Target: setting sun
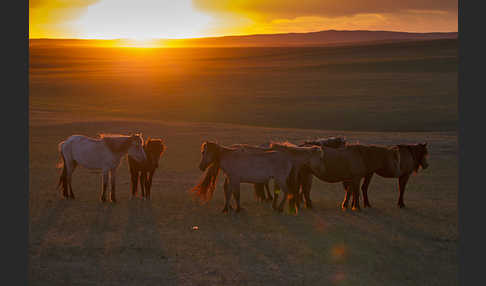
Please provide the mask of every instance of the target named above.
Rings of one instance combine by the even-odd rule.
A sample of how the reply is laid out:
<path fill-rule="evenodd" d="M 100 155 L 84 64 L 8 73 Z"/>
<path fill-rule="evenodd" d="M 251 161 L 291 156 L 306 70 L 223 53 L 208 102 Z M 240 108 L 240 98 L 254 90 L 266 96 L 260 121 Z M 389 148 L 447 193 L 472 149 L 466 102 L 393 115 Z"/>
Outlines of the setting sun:
<path fill-rule="evenodd" d="M 85 38 L 96 39 L 104 39 L 125 38 L 137 40 L 139 45 L 149 45 L 148 40 L 156 38 L 187 38 L 200 36 L 200 32 L 207 26 L 211 18 L 193 9 L 192 4 L 190 0 L 169 1 L 145 0 L 136 1 L 126 0 L 104 0 L 88 7 L 83 15 L 76 21 L 73 24 Z"/>
<path fill-rule="evenodd" d="M 179 39 L 256 34 L 302 33 L 326 30 L 359 30 L 415 32 L 457 32 L 457 1 L 451 0 L 440 2 L 423 3 L 415 0 L 399 1 L 378 0 L 374 1 L 351 1 L 337 5 L 335 1 L 323 0 L 308 0 L 297 3 L 290 1 L 262 0 L 235 1 L 223 0 L 180 0 L 176 1 L 158 0 L 33 0 L 29 2 L 29 38 L 114 39 L 130 39 L 140 41 L 155 39 Z"/>

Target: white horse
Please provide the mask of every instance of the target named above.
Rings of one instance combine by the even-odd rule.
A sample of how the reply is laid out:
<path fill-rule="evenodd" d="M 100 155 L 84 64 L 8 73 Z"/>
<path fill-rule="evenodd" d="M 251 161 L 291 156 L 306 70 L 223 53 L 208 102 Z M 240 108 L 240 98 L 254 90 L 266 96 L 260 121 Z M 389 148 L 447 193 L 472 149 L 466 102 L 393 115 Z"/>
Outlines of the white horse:
<path fill-rule="evenodd" d="M 110 200 L 116 203 L 115 188 L 116 170 L 120 163 L 122 157 L 128 153 L 133 158 L 138 161 L 142 162 L 146 160 L 146 155 L 143 149 L 143 140 L 141 134 L 129 135 L 100 134 L 100 138 L 92 138 L 81 135 L 73 135 L 58 145 L 61 160 L 59 166 L 63 170 L 59 179 L 58 188 L 62 188 L 62 197 L 75 199 L 71 184 L 73 172 L 78 164 L 88 169 L 97 170 L 102 170 L 102 190 L 100 198 L 102 202 L 107 201 L 105 196 L 108 183 L 108 179 L 110 175 L 111 187 Z"/>

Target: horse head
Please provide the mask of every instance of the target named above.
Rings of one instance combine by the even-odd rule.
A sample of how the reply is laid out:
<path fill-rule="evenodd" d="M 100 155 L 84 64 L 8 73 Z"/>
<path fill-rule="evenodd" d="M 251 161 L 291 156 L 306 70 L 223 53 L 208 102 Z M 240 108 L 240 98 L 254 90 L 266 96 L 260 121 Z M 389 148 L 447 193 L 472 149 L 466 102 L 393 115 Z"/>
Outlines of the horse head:
<path fill-rule="evenodd" d="M 218 144 L 213 142 L 207 141 L 205 141 L 201 146 L 201 160 L 199 166 L 200 171 L 205 171 L 209 165 L 219 159 L 219 151 L 220 149 Z"/>
<path fill-rule="evenodd" d="M 143 162 L 147 160 L 147 157 L 143 147 L 143 139 L 141 133 L 137 133 L 132 135 L 128 137 L 130 142 L 130 146 L 128 150 L 128 155 L 134 158 L 136 161 Z"/>
<path fill-rule="evenodd" d="M 144 146 L 144 150 L 147 157 L 148 164 L 152 167 L 154 168 L 158 168 L 159 161 L 161 156 L 165 151 L 166 147 L 163 143 L 163 139 L 151 139 L 149 136 L 145 142 Z"/>
<path fill-rule="evenodd" d="M 418 163 L 424 170 L 428 168 L 429 164 L 428 163 L 428 155 L 427 142 L 423 143 L 421 143 L 417 145 L 418 155 Z"/>

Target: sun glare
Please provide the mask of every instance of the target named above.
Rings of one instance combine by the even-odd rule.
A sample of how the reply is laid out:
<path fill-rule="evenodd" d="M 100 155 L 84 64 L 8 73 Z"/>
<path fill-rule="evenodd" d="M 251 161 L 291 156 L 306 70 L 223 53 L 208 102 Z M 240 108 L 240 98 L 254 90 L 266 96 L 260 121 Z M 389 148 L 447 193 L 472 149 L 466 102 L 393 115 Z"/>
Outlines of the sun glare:
<path fill-rule="evenodd" d="M 211 21 L 211 17 L 195 10 L 192 6 L 191 0 L 179 0 L 175 1 L 159 0 L 141 0 L 137 1 L 129 0 L 104 0 L 88 7 L 86 12 L 74 23 L 73 23 L 83 38 L 94 39 L 130 39 L 132 44 L 137 47 L 151 46 L 152 39 L 159 38 L 175 39 L 197 37 L 201 36 L 201 33 Z"/>

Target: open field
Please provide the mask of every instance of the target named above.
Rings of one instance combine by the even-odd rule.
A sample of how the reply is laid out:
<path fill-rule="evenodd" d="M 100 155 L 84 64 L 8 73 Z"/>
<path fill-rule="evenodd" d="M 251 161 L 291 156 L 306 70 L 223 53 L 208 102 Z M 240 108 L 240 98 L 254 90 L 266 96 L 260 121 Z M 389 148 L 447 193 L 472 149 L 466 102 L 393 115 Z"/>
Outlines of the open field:
<path fill-rule="evenodd" d="M 438 285 L 457 285 L 458 191 L 457 135 L 457 39 L 425 42 L 325 48 L 180 49 L 30 48 L 30 112 L 29 279 L 31 285 Z M 242 184 L 242 214 L 222 215 L 223 197 L 221 175 L 213 201 L 204 206 L 193 200 L 187 191 L 199 181 L 200 144 L 209 138 L 224 144 L 243 143 L 258 144 L 272 140 L 287 140 L 296 144 L 306 139 L 344 135 L 349 142 L 385 144 L 428 142 L 430 146 L 430 167 L 411 178 L 405 194 L 406 209 L 396 207 L 398 196 L 397 181 L 374 176 L 369 192 L 372 208 L 357 212 L 341 211 L 340 204 L 344 196 L 341 184 L 328 184 L 315 179 L 312 191 L 314 210 L 301 209 L 298 215 L 273 213 L 270 204 L 256 203 L 251 186 Z M 129 200 L 129 176 L 126 159 L 120 166 L 117 179 L 117 205 L 99 203 L 101 179 L 99 174 L 80 168 L 75 171 L 73 185 L 76 201 L 63 200 L 55 189 L 59 173 L 55 167 L 58 159 L 57 144 L 72 134 L 95 136 L 99 132 L 127 132 L 142 131 L 144 136 L 163 137 L 168 148 L 155 175 L 151 201 Z"/>
<path fill-rule="evenodd" d="M 30 48 L 30 102 L 37 112 L 52 112 L 67 111 L 77 118 L 84 118 L 102 113 L 108 117 L 142 118 L 161 120 L 195 122 L 218 122 L 273 127 L 373 131 L 455 131 L 457 126 L 457 100 L 458 40 L 436 40 L 430 41 L 360 46 L 285 48 L 191 48 L 169 49 L 61 48 Z"/>
<path fill-rule="evenodd" d="M 30 283 L 34 285 L 270 285 L 457 285 L 457 143 L 455 133 L 398 133 L 348 132 L 261 128 L 221 124 L 175 123 L 119 121 L 55 122 L 38 118 L 31 123 L 30 170 Z M 202 206 L 193 201 L 187 192 L 197 181 L 202 173 L 198 169 L 200 143 L 206 138 L 218 139 L 223 144 L 242 142 L 254 144 L 273 139 L 297 142 L 305 138 L 343 134 L 351 141 L 385 144 L 396 142 L 428 141 L 431 146 L 430 169 L 411 178 L 405 197 L 406 209 L 396 208 L 397 197 L 396 181 L 375 177 L 370 187 L 370 198 L 373 208 L 355 212 L 341 212 L 339 205 L 344 195 L 340 184 L 327 184 L 316 180 L 312 193 L 315 210 L 301 210 L 297 216 L 274 213 L 269 205 L 256 203 L 250 185 L 242 185 L 242 205 L 246 210 L 241 214 L 222 215 L 221 211 L 223 204 L 222 181 L 220 177 L 215 197 L 208 205 Z M 129 180 L 126 160 L 121 164 L 118 179 L 118 204 L 102 204 L 98 201 L 101 185 L 100 176 L 83 169 L 76 170 L 73 185 L 76 201 L 62 200 L 54 189 L 58 174 L 55 168 L 57 143 L 74 132 L 94 136 L 99 131 L 125 132 L 139 128 L 148 136 L 166 137 L 168 149 L 154 178 L 153 201 L 129 200 Z M 196 224 L 200 230 L 191 230 Z"/>

